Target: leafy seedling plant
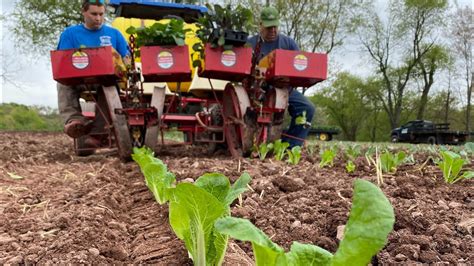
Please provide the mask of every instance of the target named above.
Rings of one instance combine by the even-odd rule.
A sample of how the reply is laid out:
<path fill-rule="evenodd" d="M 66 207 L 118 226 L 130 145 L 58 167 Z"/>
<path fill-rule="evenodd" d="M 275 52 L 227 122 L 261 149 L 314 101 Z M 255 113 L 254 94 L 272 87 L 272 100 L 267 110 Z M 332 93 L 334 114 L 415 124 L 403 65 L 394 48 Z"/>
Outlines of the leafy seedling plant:
<path fill-rule="evenodd" d="M 241 241 L 251 241 L 256 265 L 304 266 L 319 265 L 367 265 L 373 256 L 385 246 L 388 235 L 393 229 L 395 219 L 393 207 L 380 189 L 368 181 L 357 179 L 355 185 L 353 203 L 348 222 L 345 227 L 344 236 L 335 254 L 317 246 L 293 242 L 289 252 L 285 252 L 285 250 L 275 243 L 262 231 L 253 225 L 249 220 L 231 217 L 220 218 L 215 223 L 216 230 L 220 233 Z"/>
<path fill-rule="evenodd" d="M 283 160 L 284 157 L 286 153 L 286 149 L 291 145 L 287 142 L 283 142 L 279 139 L 274 142 L 273 147 L 274 151 L 274 155 L 275 159 L 279 161 Z"/>
<path fill-rule="evenodd" d="M 218 173 L 208 173 L 198 178 L 194 183 L 176 183 L 174 175 L 168 172 L 166 166 L 161 160 L 154 158 L 153 152 L 146 148 L 135 148 L 132 157 L 139 165 L 146 181 L 147 185 L 153 193 L 159 204 L 169 203 L 169 221 L 174 232 L 184 242 L 189 254 L 195 265 L 203 266 L 208 265 L 222 265 L 229 237 L 220 233 L 215 230 L 214 223 L 219 218 L 230 216 L 230 205 L 241 193 L 245 192 L 251 177 L 245 172 L 232 186 L 227 177 Z"/>
<path fill-rule="evenodd" d="M 274 146 L 273 143 L 262 143 L 258 146 L 257 151 L 258 155 L 260 160 L 263 161 L 267 157 L 268 153 L 272 151 Z"/>
<path fill-rule="evenodd" d="M 331 149 L 326 149 L 323 151 L 322 152 L 321 157 L 321 161 L 319 165 L 320 168 L 323 168 L 327 166 L 332 167 L 334 163 L 334 160 L 337 154 L 337 148 L 329 148 Z"/>
<path fill-rule="evenodd" d="M 349 173 L 353 173 L 356 169 L 356 165 L 350 160 L 348 160 L 345 167 L 347 172 Z"/>
<path fill-rule="evenodd" d="M 355 159 L 359 157 L 361 153 L 361 149 L 360 145 L 356 144 L 355 145 L 351 145 L 347 146 L 347 147 L 344 154 L 347 160 L 345 168 L 348 173 L 352 173 L 356 170 L 356 166 L 354 162 Z"/>
<path fill-rule="evenodd" d="M 288 154 L 288 160 L 287 160 L 290 164 L 297 165 L 299 162 L 301 158 L 301 156 L 302 150 L 300 146 L 295 146 L 290 150 L 286 150 L 287 156 Z"/>
<path fill-rule="evenodd" d="M 380 155 L 381 166 L 382 172 L 387 173 L 396 173 L 397 169 L 397 167 L 403 163 L 407 157 L 405 152 L 401 151 L 396 154 L 392 154 L 388 150 Z"/>
<path fill-rule="evenodd" d="M 138 28 L 131 26 L 125 31 L 131 35 L 136 35 L 135 43 L 137 48 L 135 52 L 136 56 L 140 56 L 140 52 L 138 48 L 144 46 L 181 46 L 185 45 L 185 39 L 186 33 L 191 31 L 191 29 L 185 29 L 183 20 L 174 19 L 170 19 L 168 23 L 163 23 L 155 22 L 152 26 L 148 27 L 142 27 Z"/>
<path fill-rule="evenodd" d="M 442 151 L 440 152 L 442 159 L 436 163 L 437 165 L 443 173 L 443 177 L 446 183 L 452 184 L 461 180 L 466 179 L 474 178 L 474 171 L 465 171 L 462 175 L 461 172 L 462 168 L 467 161 L 464 159 L 462 159 L 460 155 L 450 151 Z"/>

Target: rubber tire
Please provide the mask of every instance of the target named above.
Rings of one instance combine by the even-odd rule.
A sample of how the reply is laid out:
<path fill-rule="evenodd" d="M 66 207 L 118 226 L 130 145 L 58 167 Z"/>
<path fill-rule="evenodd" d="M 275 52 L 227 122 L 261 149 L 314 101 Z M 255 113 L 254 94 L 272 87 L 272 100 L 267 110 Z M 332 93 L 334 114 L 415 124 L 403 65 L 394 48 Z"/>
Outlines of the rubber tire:
<path fill-rule="evenodd" d="M 397 135 L 392 135 L 391 140 L 392 143 L 398 143 L 399 141 L 399 139 Z"/>
<path fill-rule="evenodd" d="M 427 143 L 433 145 L 437 144 L 436 138 L 435 136 L 431 136 L 427 138 Z"/>
<path fill-rule="evenodd" d="M 329 135 L 326 133 L 321 133 L 319 136 L 319 140 L 324 141 L 329 141 Z"/>

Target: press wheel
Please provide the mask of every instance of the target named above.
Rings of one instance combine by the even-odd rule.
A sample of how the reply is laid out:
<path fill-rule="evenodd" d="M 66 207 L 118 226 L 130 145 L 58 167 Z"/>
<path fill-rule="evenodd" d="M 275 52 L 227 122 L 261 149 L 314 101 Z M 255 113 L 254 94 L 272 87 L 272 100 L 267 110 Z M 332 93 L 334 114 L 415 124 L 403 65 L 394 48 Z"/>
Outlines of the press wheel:
<path fill-rule="evenodd" d="M 162 87 L 155 86 L 153 91 L 152 98 L 150 104 L 151 106 L 156 108 L 157 110 L 158 122 L 156 125 L 150 126 L 146 129 L 145 141 L 145 145 L 154 151 L 156 147 L 158 140 L 158 135 L 161 117 L 163 113 L 165 97 L 166 88 L 164 86 Z"/>
<path fill-rule="evenodd" d="M 115 111 L 117 109 L 122 109 L 122 105 L 116 86 L 111 86 L 105 87 L 104 85 L 103 90 L 107 102 L 108 110 L 110 117 L 111 118 L 115 136 L 115 140 L 118 150 L 119 155 L 122 160 L 127 161 L 131 159 L 132 147 L 132 142 L 129 129 L 126 115 L 122 114 L 116 114 Z"/>
<path fill-rule="evenodd" d="M 224 132 L 228 148 L 234 158 L 238 158 L 250 154 L 253 143 L 254 134 L 256 125 L 254 117 L 248 109 L 251 106 L 249 97 L 245 89 L 241 86 L 235 86 L 229 83 L 225 88 L 223 98 L 223 111 L 225 124 L 224 128 Z"/>

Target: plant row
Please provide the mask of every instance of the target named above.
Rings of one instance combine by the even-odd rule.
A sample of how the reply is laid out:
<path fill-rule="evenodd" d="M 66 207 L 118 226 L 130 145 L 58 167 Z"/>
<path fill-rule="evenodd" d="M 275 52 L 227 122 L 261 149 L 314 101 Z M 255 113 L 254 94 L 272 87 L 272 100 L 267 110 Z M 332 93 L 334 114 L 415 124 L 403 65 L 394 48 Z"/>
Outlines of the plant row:
<path fill-rule="evenodd" d="M 231 217 L 230 205 L 246 191 L 251 179 L 249 175 L 245 173 L 232 185 L 227 177 L 218 173 L 208 173 L 196 179 L 194 183 L 177 182 L 175 175 L 168 171 L 167 166 L 160 160 L 154 157 L 153 152 L 146 148 L 134 148 L 133 159 L 138 163 L 145 178 L 146 184 L 159 204 L 168 204 L 169 210 L 169 222 L 176 236 L 183 241 L 188 252 L 195 265 L 221 265 L 227 248 L 228 238 L 231 237 L 237 240 L 251 242 L 256 265 L 366 265 L 376 253 L 380 251 L 386 243 L 388 235 L 392 230 L 395 221 L 393 207 L 380 189 L 370 182 L 359 179 L 355 180 L 353 202 L 349 218 L 345 227 L 344 236 L 337 250 L 334 254 L 316 245 L 293 242 L 291 249 L 287 252 L 246 219 Z"/>

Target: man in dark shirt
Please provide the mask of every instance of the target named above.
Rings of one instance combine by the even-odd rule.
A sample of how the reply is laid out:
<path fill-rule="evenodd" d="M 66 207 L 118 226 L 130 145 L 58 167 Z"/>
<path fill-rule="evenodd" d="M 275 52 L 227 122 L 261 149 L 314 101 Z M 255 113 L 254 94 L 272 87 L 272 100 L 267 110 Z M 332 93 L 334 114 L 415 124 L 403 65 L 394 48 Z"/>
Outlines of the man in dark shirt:
<path fill-rule="evenodd" d="M 259 60 L 275 49 L 294 50 L 299 50 L 295 40 L 278 32 L 279 22 L 279 12 L 273 7 L 264 7 L 261 13 L 260 33 L 248 39 L 254 50 L 260 37 L 260 54 L 258 57 Z M 294 146 L 302 146 L 309 132 L 311 123 L 315 112 L 315 106 L 304 95 L 292 87 L 289 95 L 288 110 L 291 117 L 291 121 L 290 126 L 286 133 L 289 137 L 285 136 L 282 140 L 290 143 L 290 148 Z M 297 117 L 303 117 L 306 116 L 306 123 L 297 122 Z"/>

